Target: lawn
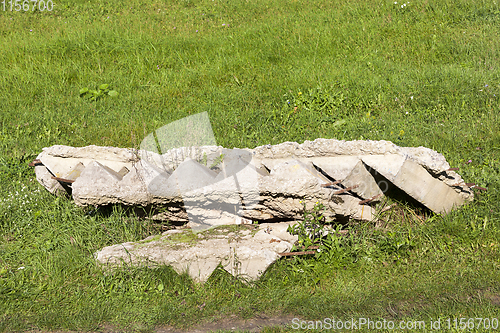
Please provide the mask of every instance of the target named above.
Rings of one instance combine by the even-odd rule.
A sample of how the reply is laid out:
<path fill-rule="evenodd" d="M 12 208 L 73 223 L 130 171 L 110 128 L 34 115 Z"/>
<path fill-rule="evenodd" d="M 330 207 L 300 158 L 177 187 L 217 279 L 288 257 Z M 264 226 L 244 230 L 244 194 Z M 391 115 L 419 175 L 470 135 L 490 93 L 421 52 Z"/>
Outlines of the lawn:
<path fill-rule="evenodd" d="M 200 321 L 290 315 L 307 320 L 366 318 L 397 321 L 441 321 L 441 326 L 471 318 L 488 318 L 491 324 L 500 317 L 500 190 L 500 5 L 494 0 L 386 1 L 237 0 L 117 1 L 51 0 L 52 9 L 19 10 L 0 4 L 0 331 L 53 330 L 94 331 L 110 325 L 128 331 L 149 332 L 162 325 L 191 328 Z M 489 190 L 476 192 L 475 201 L 445 216 L 425 212 L 419 217 L 403 203 L 383 216 L 385 222 L 343 226 L 354 236 L 340 241 L 339 250 L 328 260 L 319 257 L 283 259 L 276 263 L 259 282 L 244 283 L 219 272 L 200 285 L 166 267 L 151 269 L 128 268 L 108 274 L 97 265 L 92 254 L 106 245 L 138 240 L 160 232 L 161 226 L 117 206 L 106 210 L 77 208 L 69 198 L 52 196 L 39 185 L 29 164 L 44 147 L 59 144 L 75 146 L 96 145 L 138 148 L 142 140 L 155 129 L 176 120 L 207 110 L 218 145 L 230 148 L 329 138 L 348 140 L 389 140 L 400 146 L 426 146 L 443 154 L 465 179 Z M 118 96 L 103 95 L 96 100 L 80 95 L 81 88 L 96 89 L 106 83 Z M 485 322 L 475 321 L 472 328 L 485 327 Z"/>

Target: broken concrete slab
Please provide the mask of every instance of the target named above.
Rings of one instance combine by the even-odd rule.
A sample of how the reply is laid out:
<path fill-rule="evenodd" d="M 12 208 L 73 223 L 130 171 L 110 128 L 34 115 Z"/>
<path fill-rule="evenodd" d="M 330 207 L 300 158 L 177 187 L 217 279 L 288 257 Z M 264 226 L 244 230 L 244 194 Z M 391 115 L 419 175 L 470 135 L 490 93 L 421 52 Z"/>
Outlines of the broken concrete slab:
<path fill-rule="evenodd" d="M 461 206 L 472 197 L 469 189 L 465 188 L 455 189 L 450 183 L 459 183 L 463 180 L 454 173 L 443 171 L 440 172 L 447 174 L 449 179 L 447 183 L 428 172 L 428 169 L 412 160 L 403 156 L 395 155 L 390 155 L 385 158 L 378 156 L 369 156 L 362 159 L 366 164 L 387 179 L 387 181 L 394 185 L 435 213 L 448 213 L 454 208 Z M 389 188 L 388 183 L 380 188 Z M 466 191 L 464 196 L 464 190 Z"/>
<path fill-rule="evenodd" d="M 62 183 L 54 179 L 55 176 L 43 165 L 38 165 L 34 167 L 37 181 L 46 189 L 51 193 L 56 195 L 60 195 L 67 194 L 71 189 L 66 186 L 65 188 Z"/>
<path fill-rule="evenodd" d="M 433 177 L 421 166 L 417 163 L 406 159 L 397 175 L 393 180 L 393 184 L 403 190 L 409 195 L 436 213 L 449 213 L 451 210 L 464 204 L 465 198 L 453 188 L 447 185 L 438 179 Z"/>
<path fill-rule="evenodd" d="M 124 167 L 130 170 L 131 166 L 140 160 L 132 149 L 127 149 L 112 147 L 89 146 L 78 148 L 58 145 L 42 149 L 44 153 L 39 155 L 40 162 L 47 167 L 49 171 L 57 177 L 61 177 L 68 174 L 70 170 L 80 163 L 85 167 L 91 162 L 96 161 L 117 172 Z"/>
<path fill-rule="evenodd" d="M 89 200 L 93 200 L 94 205 L 118 204 L 133 205 L 147 205 L 150 201 L 150 197 L 147 192 L 145 185 L 140 180 L 137 174 L 137 170 L 133 168 L 123 176 L 124 172 L 120 173 L 96 161 L 89 163 L 72 185 L 72 195 L 76 204 L 84 206 Z"/>
<path fill-rule="evenodd" d="M 180 163 L 172 174 L 163 174 L 152 180 L 148 187 L 148 191 L 153 195 L 157 197 L 182 197 L 183 193 L 187 193 L 194 190 L 214 183 L 217 174 L 208 168 L 189 158 L 187 158 L 184 162 Z"/>
<path fill-rule="evenodd" d="M 139 158 L 134 150 L 112 147 L 101 147 L 93 145 L 85 147 L 72 147 L 60 145 L 56 145 L 47 148 L 43 148 L 43 152 L 39 155 L 39 159 L 43 165 L 35 168 L 38 180 L 53 194 L 56 190 L 60 193 L 68 191 L 68 188 L 63 186 L 56 180 L 51 177 L 55 177 L 72 180 L 76 180 L 80 175 L 85 167 L 91 162 L 96 161 L 118 172 L 124 168 L 129 171 L 133 164 L 139 161 Z"/>
<path fill-rule="evenodd" d="M 373 208 L 369 206 L 364 207 L 359 204 L 360 199 L 352 195 L 348 191 L 338 195 L 333 194 L 342 187 L 329 188 L 325 186 L 328 180 L 319 173 L 312 172 L 310 168 L 306 166 L 302 162 L 295 160 L 290 160 L 277 165 L 272 171 L 270 177 L 266 179 L 266 182 L 260 185 L 261 200 L 266 203 L 265 208 L 259 208 L 262 212 L 271 215 L 276 220 L 289 219 L 297 220 L 302 218 L 305 202 L 305 207 L 309 210 L 313 208 L 315 204 L 322 204 L 329 209 L 324 213 L 326 219 L 333 220 L 338 216 L 346 216 L 360 218 L 363 220 L 369 220 L 374 214 Z"/>
<path fill-rule="evenodd" d="M 189 229 L 180 230 L 176 229 L 165 232 L 161 235 L 149 237 L 139 242 L 129 242 L 106 247 L 94 254 L 99 263 L 113 267 L 124 264 L 139 266 L 144 265 L 149 267 L 157 265 L 170 265 L 179 273 L 187 272 L 195 281 L 202 282 L 206 281 L 215 269 L 220 265 L 233 276 L 254 280 L 259 278 L 273 262 L 280 258 L 279 253 L 289 252 L 299 237 L 289 234 L 286 230 L 291 223 L 275 223 L 271 224 L 234 226 L 225 226 L 196 233 L 192 233 Z"/>
<path fill-rule="evenodd" d="M 264 177 L 269 176 L 269 172 L 264 168 L 258 168 L 251 164 L 252 157 L 250 153 L 239 149 L 233 149 L 231 150 L 225 149 L 221 155 L 220 171 L 216 178 L 216 181 L 219 181 L 231 176 L 235 175 L 239 173 L 246 168 L 251 168 L 255 172 Z M 229 150 L 230 154 L 227 154 Z"/>
<path fill-rule="evenodd" d="M 364 199 L 375 198 L 375 197 L 380 199 L 384 194 L 382 190 L 379 186 L 374 178 L 367 169 L 362 161 L 358 161 L 358 162 L 348 175 L 340 183 L 346 188 L 352 188 L 352 191 L 362 198 Z"/>
<path fill-rule="evenodd" d="M 106 147 L 93 146 L 78 148 L 59 146 L 44 149 L 38 158 L 48 165 L 36 166 L 37 179 L 50 191 L 54 191 L 56 180 L 46 178 L 54 173 L 67 175 L 80 163 L 86 167 L 70 186 L 62 184 L 62 189 L 70 191 L 77 204 L 82 206 L 116 204 L 151 206 L 168 209 L 167 214 L 172 221 L 185 221 L 186 217 L 192 225 L 213 226 L 222 223 L 234 224 L 257 220 L 261 222 L 301 219 L 304 206 L 301 201 L 305 202 L 308 210 L 317 202 L 322 203 L 327 209 L 324 216 L 331 218 L 370 220 L 374 215 L 371 198 L 385 194 L 390 186 L 396 186 L 436 213 L 448 212 L 453 207 L 457 207 L 473 199 L 473 194 L 456 172 L 449 170 L 449 165 L 441 154 L 424 147 L 399 147 L 387 141 L 342 141 L 326 139 L 317 139 L 300 144 L 288 142 L 273 146 L 268 145 L 250 149 L 228 149 L 216 146 L 174 148 L 163 153 L 111 148 L 109 160 L 105 156 Z M 428 187 L 439 183 L 444 200 L 421 194 L 416 189 Z M 94 160 L 101 165 L 95 173 L 100 178 L 99 182 L 92 178 L 94 173 L 85 171 Z"/>
<path fill-rule="evenodd" d="M 326 174 L 333 180 L 343 180 L 348 176 L 359 161 L 360 157 L 356 155 L 352 156 L 346 155 L 348 156 L 314 157 L 310 158 L 311 163 L 318 169 L 322 171 Z"/>
<path fill-rule="evenodd" d="M 388 154 L 384 155 L 373 155 L 363 156 L 361 159 L 364 164 L 373 169 L 386 178 L 391 181 L 396 177 L 400 170 L 403 164 L 407 158 L 403 155 L 393 154 Z"/>

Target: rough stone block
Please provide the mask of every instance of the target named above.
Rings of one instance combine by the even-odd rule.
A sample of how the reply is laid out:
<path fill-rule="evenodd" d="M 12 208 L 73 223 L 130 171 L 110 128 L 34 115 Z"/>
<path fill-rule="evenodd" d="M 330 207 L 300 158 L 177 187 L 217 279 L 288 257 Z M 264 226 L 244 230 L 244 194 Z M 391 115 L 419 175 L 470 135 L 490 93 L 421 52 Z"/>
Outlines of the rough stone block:
<path fill-rule="evenodd" d="M 362 161 L 359 161 L 349 174 L 341 183 L 345 188 L 353 187 L 352 191 L 362 198 L 367 199 L 377 196 L 381 197 L 383 193 L 376 181 L 367 169 Z"/>
<path fill-rule="evenodd" d="M 410 160 L 406 160 L 394 180 L 394 184 L 416 200 L 420 202 L 428 208 L 437 213 L 448 213 L 453 209 L 464 204 L 465 200 L 455 189 L 447 185 L 438 179 L 433 177 L 429 172 L 416 162 Z"/>
<path fill-rule="evenodd" d="M 204 282 L 209 278 L 213 271 L 219 264 L 232 275 L 253 280 L 258 279 L 274 261 L 280 258 L 279 253 L 290 251 L 298 236 L 287 234 L 286 229 L 291 223 L 277 223 L 271 225 L 251 225 L 229 230 L 222 227 L 205 231 L 195 234 L 188 230 L 172 230 L 157 236 L 153 236 L 138 242 L 130 242 L 106 247 L 95 253 L 96 260 L 111 267 L 125 263 L 129 264 L 153 266 L 162 264 L 170 265 L 179 273 L 187 272 L 194 280 Z"/>
<path fill-rule="evenodd" d="M 367 165 L 373 169 L 392 182 L 399 172 L 402 166 L 406 159 L 406 157 L 401 155 L 393 154 L 387 154 L 385 155 L 373 155 L 363 156 L 361 160 Z"/>
<path fill-rule="evenodd" d="M 123 176 L 121 174 L 98 162 L 94 161 L 86 167 L 72 185 L 73 198 L 76 204 L 81 206 L 94 205 L 103 205 L 111 203 L 118 204 L 130 204 L 146 205 L 149 201 L 149 197 L 145 185 L 140 181 L 134 168 Z"/>

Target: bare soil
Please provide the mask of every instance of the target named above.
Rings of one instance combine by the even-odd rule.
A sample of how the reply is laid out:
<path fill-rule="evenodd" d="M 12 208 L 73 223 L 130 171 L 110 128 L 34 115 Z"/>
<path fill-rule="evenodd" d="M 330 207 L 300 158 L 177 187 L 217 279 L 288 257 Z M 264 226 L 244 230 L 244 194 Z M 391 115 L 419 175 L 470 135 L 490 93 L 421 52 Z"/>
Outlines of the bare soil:
<path fill-rule="evenodd" d="M 152 331 L 155 333 L 208 333 L 222 330 L 236 332 L 259 332 L 265 328 L 290 325 L 294 316 L 290 315 L 285 315 L 273 317 L 268 317 L 264 315 L 258 315 L 253 318 L 247 319 L 242 319 L 233 315 L 228 318 L 211 322 L 204 322 L 192 328 L 184 330 L 167 326 L 158 326 Z M 139 327 L 132 324 L 130 328 L 121 329 L 117 328 L 112 325 L 104 325 L 97 331 L 92 332 L 94 333 L 112 333 L 145 332 L 151 332 L 145 327 Z M 77 333 L 76 331 L 56 330 L 58 331 L 31 330 L 30 333 Z"/>
<path fill-rule="evenodd" d="M 236 317 L 232 317 L 219 321 L 211 323 L 206 323 L 185 331 L 177 329 L 165 327 L 159 327 L 154 331 L 157 333 L 205 333 L 214 332 L 220 330 L 227 330 L 237 332 L 260 332 L 263 328 L 290 325 L 294 316 L 289 315 L 276 317 L 267 317 L 262 315 L 249 319 L 241 319 Z"/>

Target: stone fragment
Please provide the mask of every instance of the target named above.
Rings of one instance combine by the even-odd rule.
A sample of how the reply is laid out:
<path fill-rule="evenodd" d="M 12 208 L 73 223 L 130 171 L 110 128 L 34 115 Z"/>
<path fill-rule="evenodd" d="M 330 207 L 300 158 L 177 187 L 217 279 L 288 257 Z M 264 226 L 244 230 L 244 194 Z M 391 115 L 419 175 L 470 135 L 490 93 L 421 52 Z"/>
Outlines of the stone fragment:
<path fill-rule="evenodd" d="M 434 166 L 426 168 L 411 159 L 398 155 L 390 155 L 385 157 L 377 156 L 369 156 L 363 158 L 363 162 L 371 167 L 387 179 L 388 181 L 425 206 L 436 213 L 448 213 L 453 209 L 462 205 L 473 196 L 469 190 L 462 188 L 456 189 L 437 177 L 429 172 L 433 170 L 437 172 Z M 451 172 L 444 172 L 445 174 L 449 173 L 454 182 L 459 182 L 462 180 L 451 176 Z M 383 186 L 379 185 L 382 189 L 389 186 Z"/>
<path fill-rule="evenodd" d="M 139 160 L 137 155 L 130 149 L 111 147 L 90 146 L 78 148 L 60 145 L 56 145 L 43 149 L 42 153 L 38 155 L 37 159 L 41 161 L 43 165 L 35 167 L 35 171 L 37 176 L 38 181 L 52 193 L 71 193 L 71 188 L 65 184 L 62 184 L 51 177 L 57 177 L 65 179 L 74 180 L 79 177 L 85 167 L 93 161 L 97 161 L 116 171 L 125 170 L 129 170 L 133 164 Z"/>
<path fill-rule="evenodd" d="M 43 148 L 44 156 L 49 156 L 67 159 L 72 158 L 77 159 L 86 165 L 91 161 L 103 161 L 107 163 L 113 162 L 124 163 L 133 163 L 138 161 L 139 159 L 137 155 L 133 149 L 128 149 L 113 147 L 105 147 L 92 145 L 84 147 L 73 147 L 61 145 L 54 145 L 54 146 Z M 111 167 L 111 165 L 105 165 Z"/>
<path fill-rule="evenodd" d="M 135 154 L 133 150 L 113 147 L 108 147 L 90 146 L 77 148 L 67 146 L 58 145 L 44 148 L 42 153 L 37 157 L 54 175 L 58 174 L 63 175 L 68 174 L 68 169 L 73 167 L 79 163 L 81 163 L 85 166 L 94 161 L 96 161 L 118 172 L 124 165 L 128 170 L 135 162 L 139 161 L 139 157 Z"/>
<path fill-rule="evenodd" d="M 388 180 L 391 181 L 396 177 L 407 157 L 401 155 L 393 154 L 388 154 L 386 155 L 373 155 L 363 156 L 361 160 L 368 166 L 376 171 Z"/>
<path fill-rule="evenodd" d="M 96 161 L 94 161 L 87 166 L 72 185 L 72 194 L 76 204 L 82 206 L 92 205 L 96 206 L 110 204 L 143 205 L 147 205 L 150 200 L 145 184 L 140 181 L 134 168 L 124 176 L 108 167 Z"/>
<path fill-rule="evenodd" d="M 226 178 L 237 174 L 246 168 L 250 168 L 259 175 L 264 177 L 269 176 L 269 172 L 267 170 L 255 167 L 252 163 L 252 158 L 251 154 L 243 150 L 239 149 L 235 149 L 231 150 L 225 149 L 225 153 L 221 165 L 221 172 L 217 176 L 215 181 L 220 181 Z"/>
<path fill-rule="evenodd" d="M 130 242 L 106 247 L 95 254 L 96 259 L 101 263 L 112 267 L 123 263 L 135 265 L 170 265 L 179 273 L 187 272 L 196 281 L 205 282 L 219 264 L 232 275 L 252 280 L 259 278 L 274 261 L 281 257 L 277 254 L 290 251 L 298 237 L 287 233 L 286 229 L 291 223 L 276 223 L 271 226 L 266 224 L 258 226 L 252 225 L 230 230 L 211 229 L 195 234 L 188 230 L 170 230 L 158 236 L 154 236 L 138 242 Z"/>
<path fill-rule="evenodd" d="M 374 197 L 379 196 L 379 199 L 383 194 L 383 192 L 372 175 L 369 172 L 362 161 L 359 161 L 349 174 L 341 183 L 346 188 L 353 187 L 352 191 L 362 198 L 367 199 Z"/>
<path fill-rule="evenodd" d="M 181 193 L 187 192 L 210 185 L 215 181 L 216 173 L 204 166 L 193 160 L 188 158 L 184 162 L 179 165 L 171 175 L 169 179 L 170 184 L 176 186 Z"/>
<path fill-rule="evenodd" d="M 43 165 L 38 165 L 40 166 L 35 166 L 35 170 L 36 176 L 37 181 L 52 194 L 61 195 L 68 192 L 69 188 L 65 187 L 59 182 L 57 180 L 53 179 L 54 175 Z"/>
<path fill-rule="evenodd" d="M 417 163 L 411 160 L 406 160 L 403 164 L 399 172 L 392 182 L 398 187 L 431 210 L 437 213 L 449 213 L 451 210 L 464 204 L 465 200 L 463 196 L 453 188 L 447 185 L 438 179 L 434 178 L 427 170 Z"/>
<path fill-rule="evenodd" d="M 359 161 L 360 160 L 359 156 L 333 156 L 331 157 L 312 157 L 311 160 L 314 166 L 318 168 L 328 175 L 331 179 L 336 180 L 343 180 L 348 176 Z"/>
<path fill-rule="evenodd" d="M 148 187 L 149 192 L 156 197 L 182 197 L 183 194 L 211 184 L 215 181 L 216 173 L 197 162 L 189 158 L 180 164 L 171 175 L 163 174 L 152 180 Z"/>

